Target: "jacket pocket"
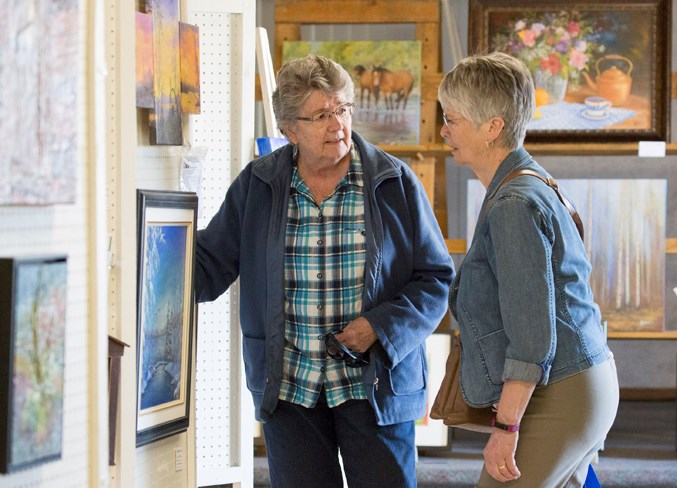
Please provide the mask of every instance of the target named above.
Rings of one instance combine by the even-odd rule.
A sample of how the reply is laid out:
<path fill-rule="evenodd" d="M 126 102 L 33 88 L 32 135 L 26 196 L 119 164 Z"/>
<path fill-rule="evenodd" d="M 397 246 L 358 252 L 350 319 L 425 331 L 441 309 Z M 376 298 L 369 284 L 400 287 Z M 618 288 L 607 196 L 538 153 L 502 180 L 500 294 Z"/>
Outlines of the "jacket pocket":
<path fill-rule="evenodd" d="M 478 345 L 485 371 L 491 383 L 495 385 L 502 385 L 502 376 L 504 368 L 506 352 L 508 345 L 508 339 L 503 329 L 500 329 L 478 339 Z"/>
<path fill-rule="evenodd" d="M 424 347 L 420 346 L 405 357 L 396 367 L 390 370 L 386 370 L 390 377 L 390 385 L 392 390 L 395 395 L 405 395 L 415 393 L 422 390 L 426 387 L 427 365 L 425 360 Z"/>
<path fill-rule="evenodd" d="M 243 353 L 247 385 L 248 389 L 253 392 L 262 393 L 265 388 L 266 369 L 265 346 L 266 342 L 265 339 L 254 338 L 243 336 Z"/>

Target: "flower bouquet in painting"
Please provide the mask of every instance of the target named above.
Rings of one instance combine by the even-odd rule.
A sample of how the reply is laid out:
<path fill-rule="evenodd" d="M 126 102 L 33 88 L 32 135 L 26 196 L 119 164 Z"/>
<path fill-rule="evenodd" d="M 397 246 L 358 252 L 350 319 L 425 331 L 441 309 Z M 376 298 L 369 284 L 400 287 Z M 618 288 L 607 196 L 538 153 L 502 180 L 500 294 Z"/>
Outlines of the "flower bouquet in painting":
<path fill-rule="evenodd" d="M 577 88 L 581 81 L 581 73 L 588 69 L 591 62 L 595 57 L 604 54 L 605 46 L 598 42 L 599 36 L 590 20 L 586 20 L 576 11 L 564 12 L 544 13 L 537 15 L 525 15 L 507 23 L 504 30 L 497 32 L 490 41 L 497 49 L 510 54 L 522 60 L 529 68 L 533 75 L 536 88 L 541 90 L 539 96 L 544 97 L 543 91 L 547 92 L 547 99 L 551 103 L 563 100 L 568 88 Z"/>
<path fill-rule="evenodd" d="M 670 0 L 646 0 L 642 2 L 627 2 L 616 0 L 600 0 L 593 4 L 579 0 L 553 3 L 528 0 L 473 0 L 469 5 L 469 47 L 472 52 L 505 52 L 523 61 L 534 78 L 536 110 L 527 127 L 527 142 L 557 143 L 574 142 L 593 142 L 604 143 L 667 139 L 670 104 L 669 92 L 671 76 L 669 66 Z"/>

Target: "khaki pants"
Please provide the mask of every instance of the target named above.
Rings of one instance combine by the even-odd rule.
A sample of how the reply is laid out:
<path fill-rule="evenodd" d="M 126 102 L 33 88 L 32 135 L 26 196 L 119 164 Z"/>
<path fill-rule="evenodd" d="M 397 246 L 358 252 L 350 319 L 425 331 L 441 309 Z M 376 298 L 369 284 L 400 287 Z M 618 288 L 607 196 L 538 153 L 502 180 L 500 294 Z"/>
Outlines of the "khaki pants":
<path fill-rule="evenodd" d="M 519 479 L 505 483 L 495 481 L 483 467 L 477 488 L 504 487 L 545 488 L 580 488 L 584 484 L 589 464 L 601 447 L 615 419 L 619 400 L 619 389 L 615 363 L 613 357 L 606 362 L 565 379 L 535 390 L 521 422 L 515 462 L 522 473 Z"/>

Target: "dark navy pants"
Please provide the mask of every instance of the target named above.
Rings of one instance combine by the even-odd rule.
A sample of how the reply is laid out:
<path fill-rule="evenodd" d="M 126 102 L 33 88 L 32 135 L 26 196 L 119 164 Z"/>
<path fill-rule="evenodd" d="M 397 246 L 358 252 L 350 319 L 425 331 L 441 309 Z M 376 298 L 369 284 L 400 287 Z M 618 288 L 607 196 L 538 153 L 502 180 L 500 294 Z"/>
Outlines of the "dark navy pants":
<path fill-rule="evenodd" d="M 416 488 L 415 457 L 415 430 L 413 421 L 386 426 L 377 426 L 373 409 L 367 400 L 352 400 L 333 408 L 328 408 L 324 392 L 313 409 L 280 400 L 274 414 L 263 425 L 272 488 L 336 488 L 344 486 L 338 458 L 339 448 L 341 455 L 349 488 Z"/>

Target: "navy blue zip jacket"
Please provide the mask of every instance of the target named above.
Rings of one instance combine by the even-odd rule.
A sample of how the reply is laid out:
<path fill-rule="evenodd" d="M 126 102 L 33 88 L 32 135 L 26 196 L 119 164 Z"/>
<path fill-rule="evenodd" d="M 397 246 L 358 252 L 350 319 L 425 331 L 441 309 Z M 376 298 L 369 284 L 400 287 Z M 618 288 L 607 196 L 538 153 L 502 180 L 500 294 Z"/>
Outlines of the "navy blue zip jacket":
<path fill-rule="evenodd" d="M 403 162 L 384 152 L 353 132 L 353 140 L 360 152 L 364 171 L 367 254 L 362 314 L 375 330 L 379 340 L 370 348 L 370 365 L 363 370 L 363 381 L 369 402 L 373 406 L 378 424 L 385 425 L 421 418 L 426 414 L 427 392 L 427 368 L 424 341 L 438 326 L 448 307 L 448 289 L 455 272 L 442 235 L 421 183 L 416 176 Z M 216 300 L 239 276 L 240 282 L 240 318 L 247 385 L 253 396 L 257 419 L 264 421 L 274 414 L 280 392 L 285 331 L 284 296 L 284 249 L 288 202 L 293 166 L 293 146 L 287 145 L 248 164 L 231 185 L 220 208 L 206 228 L 198 232 L 195 282 L 197 302 Z"/>

